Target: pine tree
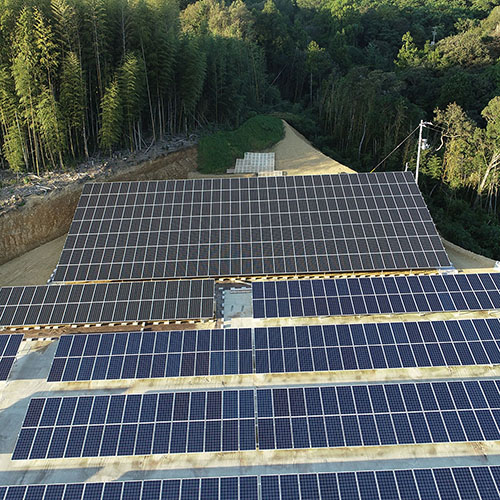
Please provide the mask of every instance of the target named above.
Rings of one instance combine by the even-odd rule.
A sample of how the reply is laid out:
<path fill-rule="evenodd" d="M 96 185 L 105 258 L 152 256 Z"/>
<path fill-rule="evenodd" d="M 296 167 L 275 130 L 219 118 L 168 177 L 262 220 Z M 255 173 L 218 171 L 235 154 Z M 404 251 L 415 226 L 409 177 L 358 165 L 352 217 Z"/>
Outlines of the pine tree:
<path fill-rule="evenodd" d="M 403 35 L 402 40 L 403 44 L 398 53 L 395 63 L 398 67 L 403 68 L 418 66 L 421 60 L 418 49 L 414 42 L 410 32 L 407 32 Z"/>
<path fill-rule="evenodd" d="M 110 152 L 112 147 L 120 142 L 121 134 L 121 129 L 123 113 L 118 80 L 116 76 L 106 89 L 101 102 L 101 128 L 99 134 L 99 143 L 101 148 L 106 149 Z"/>

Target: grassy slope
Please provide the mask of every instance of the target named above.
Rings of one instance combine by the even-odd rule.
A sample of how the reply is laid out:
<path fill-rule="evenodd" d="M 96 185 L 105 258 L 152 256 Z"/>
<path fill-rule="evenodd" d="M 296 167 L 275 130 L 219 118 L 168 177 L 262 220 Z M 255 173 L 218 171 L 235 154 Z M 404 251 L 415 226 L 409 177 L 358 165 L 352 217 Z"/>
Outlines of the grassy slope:
<path fill-rule="evenodd" d="M 234 167 L 236 158 L 243 158 L 245 152 L 262 150 L 270 147 L 282 139 L 284 135 L 284 128 L 281 120 L 273 116 L 258 115 L 244 122 L 237 130 L 219 132 L 204 137 L 200 140 L 198 150 L 198 165 L 199 171 L 206 174 L 213 173 L 223 173 L 229 168 Z"/>

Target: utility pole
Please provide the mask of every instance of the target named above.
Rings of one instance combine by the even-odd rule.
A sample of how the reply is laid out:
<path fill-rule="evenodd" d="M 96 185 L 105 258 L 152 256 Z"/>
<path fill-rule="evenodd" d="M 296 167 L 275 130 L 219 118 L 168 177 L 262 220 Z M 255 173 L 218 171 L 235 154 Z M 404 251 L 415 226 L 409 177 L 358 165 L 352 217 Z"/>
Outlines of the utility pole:
<path fill-rule="evenodd" d="M 431 44 L 431 46 L 434 46 L 436 42 L 437 30 L 437 26 L 434 26 L 432 32 L 433 38 Z"/>
<path fill-rule="evenodd" d="M 418 149 L 417 156 L 416 171 L 415 180 L 418 185 L 419 166 L 420 162 L 421 148 L 422 136 L 422 132 L 424 124 L 423 120 L 421 120 L 419 126 L 419 130 Z"/>
<path fill-rule="evenodd" d="M 427 125 L 432 125 L 432 122 L 425 122 L 421 119 L 419 126 L 419 135 L 418 144 L 417 159 L 416 168 L 415 181 L 418 185 L 419 168 L 421 151 L 423 147 L 422 140 L 422 134 L 423 128 Z"/>

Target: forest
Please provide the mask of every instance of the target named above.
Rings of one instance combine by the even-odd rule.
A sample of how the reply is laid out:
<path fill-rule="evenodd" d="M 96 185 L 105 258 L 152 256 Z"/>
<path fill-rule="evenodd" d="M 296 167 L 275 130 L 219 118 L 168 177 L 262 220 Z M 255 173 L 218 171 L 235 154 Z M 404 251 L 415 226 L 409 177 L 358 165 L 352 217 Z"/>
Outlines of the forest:
<path fill-rule="evenodd" d="M 108 155 L 119 149 L 134 150 L 145 148 L 167 134 L 235 129 L 250 117 L 265 113 L 285 118 L 325 153 L 359 171 L 415 169 L 419 121 L 426 121 L 419 182 L 442 236 L 473 251 L 500 260 L 500 35 L 500 1 L 487 0 L 0 0 L 0 168 L 39 174 L 53 169 L 70 168 L 94 155 Z"/>

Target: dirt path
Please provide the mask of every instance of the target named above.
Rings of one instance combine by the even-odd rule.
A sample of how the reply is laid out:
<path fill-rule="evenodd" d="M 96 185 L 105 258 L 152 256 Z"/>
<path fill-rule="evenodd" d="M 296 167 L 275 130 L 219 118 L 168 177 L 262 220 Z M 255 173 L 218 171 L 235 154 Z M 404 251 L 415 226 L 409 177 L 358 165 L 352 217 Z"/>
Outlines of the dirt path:
<path fill-rule="evenodd" d="M 276 158 L 276 170 L 282 170 L 287 172 L 287 175 L 322 174 L 355 173 L 353 170 L 325 155 L 313 147 L 309 141 L 296 130 L 284 121 L 285 131 L 285 137 L 272 148 L 268 151 L 275 152 Z"/>
<path fill-rule="evenodd" d="M 314 148 L 307 140 L 285 121 L 285 138 L 268 151 L 276 152 L 277 170 L 286 170 L 288 175 L 316 174 L 321 173 L 354 173 L 353 170 L 330 158 Z M 62 236 L 0 266 L 0 286 L 8 286 L 38 284 L 45 284 L 51 275 L 57 264 L 66 236 Z M 496 263 L 492 260 L 465 250 L 451 243 L 444 241 L 445 247 L 452 262 L 457 269 L 466 270 L 478 269 L 491 270 Z"/>

